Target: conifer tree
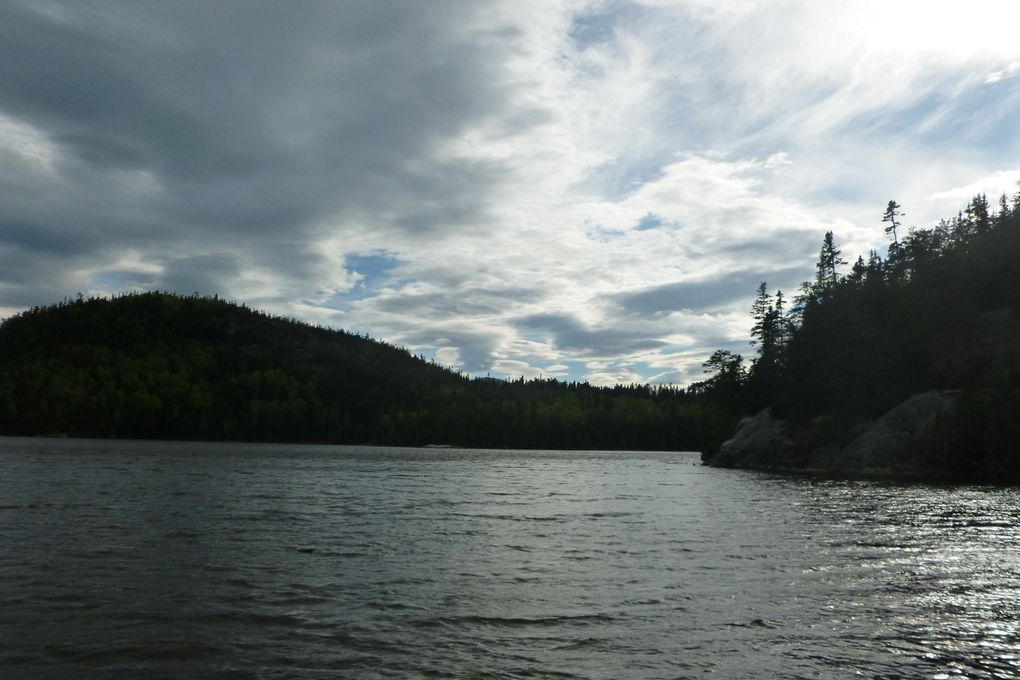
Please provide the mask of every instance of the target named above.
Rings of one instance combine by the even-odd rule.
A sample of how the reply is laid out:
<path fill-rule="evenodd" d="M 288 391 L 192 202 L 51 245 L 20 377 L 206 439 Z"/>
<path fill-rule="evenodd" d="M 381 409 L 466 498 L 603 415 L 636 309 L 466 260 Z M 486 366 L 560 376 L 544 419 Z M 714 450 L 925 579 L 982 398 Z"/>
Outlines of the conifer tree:
<path fill-rule="evenodd" d="M 823 239 L 823 243 L 820 251 L 819 260 L 816 266 L 816 285 L 821 293 L 832 289 L 838 284 L 838 268 L 848 263 L 841 256 L 841 251 L 836 248 L 832 231 L 827 231 Z"/>
<path fill-rule="evenodd" d="M 756 294 L 752 304 L 751 311 L 753 323 L 751 331 L 751 346 L 757 346 L 762 342 L 765 331 L 765 325 L 767 316 L 771 307 L 771 299 L 767 289 L 767 283 L 763 280 L 756 290 Z"/>
<path fill-rule="evenodd" d="M 982 193 L 974 196 L 965 210 L 970 223 L 978 233 L 982 233 L 987 232 L 991 224 L 990 217 L 990 206 L 986 194 Z"/>
<path fill-rule="evenodd" d="M 785 309 L 785 300 L 781 290 L 777 290 L 774 309 L 776 330 L 777 346 L 781 357 L 785 349 L 787 339 L 789 335 L 789 320 L 787 317 Z"/>
<path fill-rule="evenodd" d="M 885 229 L 885 233 L 892 236 L 894 244 L 898 244 L 897 230 L 902 224 L 900 218 L 905 215 L 900 210 L 901 206 L 894 200 L 889 200 L 886 211 L 883 216 L 882 221 L 891 223 Z"/>

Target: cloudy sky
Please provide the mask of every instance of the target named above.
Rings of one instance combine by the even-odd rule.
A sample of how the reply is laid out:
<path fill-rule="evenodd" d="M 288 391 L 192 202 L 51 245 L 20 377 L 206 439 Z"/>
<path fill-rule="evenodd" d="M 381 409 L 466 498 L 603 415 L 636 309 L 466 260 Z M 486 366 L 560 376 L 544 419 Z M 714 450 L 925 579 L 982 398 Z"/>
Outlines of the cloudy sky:
<path fill-rule="evenodd" d="M 1020 175 L 1020 4 L 1014 1 L 774 0 L 508 0 L 277 2 L 0 0 L 0 317 L 76 294 L 158 289 L 219 295 L 312 322 L 365 332 L 474 375 L 547 376 L 598 382 L 685 383 L 700 377 L 700 364 L 715 347 L 747 353 L 748 306 L 759 281 L 790 292 L 812 274 L 822 235 L 831 229 L 849 258 L 886 245 L 880 217 L 889 198 L 903 204 L 907 224 L 927 225 L 956 213 L 976 191 L 1014 193 Z"/>

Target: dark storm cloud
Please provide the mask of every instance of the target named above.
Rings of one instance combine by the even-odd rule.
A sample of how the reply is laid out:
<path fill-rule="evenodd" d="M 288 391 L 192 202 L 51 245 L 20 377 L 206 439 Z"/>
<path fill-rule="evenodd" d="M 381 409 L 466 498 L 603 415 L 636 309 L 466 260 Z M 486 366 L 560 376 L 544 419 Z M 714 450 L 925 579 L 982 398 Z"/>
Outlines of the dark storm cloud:
<path fill-rule="evenodd" d="M 672 283 L 614 296 L 613 300 L 625 313 L 643 316 L 650 316 L 660 313 L 686 310 L 696 312 L 701 312 L 746 300 L 749 306 L 755 290 L 762 281 L 766 281 L 770 291 L 784 290 L 787 300 L 791 298 L 799 281 L 807 274 L 803 267 L 793 267 L 766 272 L 756 271 L 741 271 L 699 281 Z"/>
<path fill-rule="evenodd" d="M 299 4 L 224 1 L 160 3 L 53 3 L 9 2 L 0 7 L 0 115 L 39 130 L 58 152 L 51 172 L 18 181 L 19 191 L 0 192 L 0 214 L 23 216 L 0 234 L 30 251 L 45 249 L 71 257 L 87 249 L 133 247 L 157 261 L 166 243 L 183 252 L 256 251 L 280 273 L 308 266 L 324 227 L 368 216 L 417 235 L 471 229 L 486 223 L 487 207 L 505 172 L 498 163 L 452 161 L 435 150 L 476 121 L 509 127 L 542 124 L 546 114 L 533 106 L 515 105 L 500 69 L 504 54 L 516 38 L 511 31 L 497 31 L 469 40 L 450 34 L 449 25 L 463 25 L 480 7 L 472 2 L 307 2 Z M 273 256 L 283 241 L 293 244 L 287 258 Z M 48 207 L 41 197 L 59 194 L 63 199 Z M 177 280 L 198 271 L 168 273 Z M 207 282 L 196 278 L 190 289 Z"/>
<path fill-rule="evenodd" d="M 87 231 L 83 230 L 70 233 L 46 223 L 40 223 L 11 221 L 12 222 L 0 222 L 0 241 L 7 247 L 18 250 L 23 258 L 39 254 L 57 254 L 69 251 L 78 252 L 86 252 L 98 246 L 97 239 Z"/>
<path fill-rule="evenodd" d="M 625 355 L 632 353 L 657 349 L 665 346 L 666 342 L 650 337 L 653 333 L 645 333 L 638 330 L 627 330 L 619 328 L 590 328 L 574 316 L 563 314 L 541 314 L 528 316 L 518 321 L 523 328 L 547 333 L 553 345 L 559 350 L 583 355 L 600 357 Z"/>
<path fill-rule="evenodd" d="M 441 318 L 498 314 L 517 304 L 536 302 L 544 296 L 539 290 L 522 288 L 493 289 L 481 288 L 469 288 L 445 294 L 437 293 L 397 295 L 371 300 L 371 306 L 376 310 L 390 313 L 403 314 L 429 315 Z"/>
<path fill-rule="evenodd" d="M 174 259 L 164 263 L 163 271 L 157 282 L 156 288 L 186 294 L 197 292 L 208 294 L 221 293 L 228 289 L 230 282 L 240 274 L 241 269 L 235 257 L 225 253 L 210 254 L 184 257 Z"/>

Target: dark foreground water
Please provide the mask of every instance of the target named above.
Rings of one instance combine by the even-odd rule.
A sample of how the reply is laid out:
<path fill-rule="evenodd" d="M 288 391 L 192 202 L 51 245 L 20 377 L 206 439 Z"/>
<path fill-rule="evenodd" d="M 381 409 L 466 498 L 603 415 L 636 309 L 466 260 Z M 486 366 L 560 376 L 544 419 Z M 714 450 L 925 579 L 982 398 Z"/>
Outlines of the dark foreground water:
<path fill-rule="evenodd" d="M 1020 502 L 1017 489 L 930 487 L 798 479 L 699 467 L 695 454 L 433 450 L 0 439 L 0 677 L 429 678 L 744 678 L 877 678 L 1020 677 Z"/>

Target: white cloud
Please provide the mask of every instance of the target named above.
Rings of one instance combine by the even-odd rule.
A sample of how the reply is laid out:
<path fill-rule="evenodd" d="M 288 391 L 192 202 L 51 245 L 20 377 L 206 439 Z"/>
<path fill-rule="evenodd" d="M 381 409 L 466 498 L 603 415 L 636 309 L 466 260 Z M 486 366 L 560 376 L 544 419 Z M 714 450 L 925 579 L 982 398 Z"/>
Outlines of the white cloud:
<path fill-rule="evenodd" d="M 457 368 L 460 364 L 460 353 L 458 349 L 454 347 L 441 347 L 436 350 L 435 357 L 437 363 L 452 368 Z"/>
<path fill-rule="evenodd" d="M 10 160 L 16 160 L 49 173 L 54 172 L 54 165 L 59 156 L 58 148 L 44 131 L 37 128 L 26 122 L 4 115 L 0 110 L 0 152 L 11 156 Z"/>
<path fill-rule="evenodd" d="M 491 369 L 492 373 L 505 376 L 511 379 L 523 377 L 527 380 L 536 379 L 562 378 L 567 375 L 568 367 L 563 365 L 552 365 L 543 368 L 530 365 L 528 362 L 517 360 L 501 359 L 494 362 Z"/>
<path fill-rule="evenodd" d="M 1020 170 L 1010 170 L 1008 171 L 998 171 L 992 175 L 983 177 L 964 186 L 960 186 L 930 194 L 929 199 L 946 203 L 953 207 L 962 205 L 978 194 L 986 194 L 993 201 L 1003 194 L 1011 196 L 1020 190 Z"/>
<path fill-rule="evenodd" d="M 1005 78 L 1008 78 L 1013 76 L 1020 72 L 1020 62 L 1016 61 L 1012 62 L 1002 69 L 990 73 L 985 77 L 984 82 L 987 84 L 994 84 Z"/>
<path fill-rule="evenodd" d="M 615 369 L 593 372 L 588 374 L 583 378 L 592 385 L 601 386 L 609 386 L 623 384 L 643 384 L 647 382 L 647 378 L 634 370 L 624 367 L 620 367 Z"/>

